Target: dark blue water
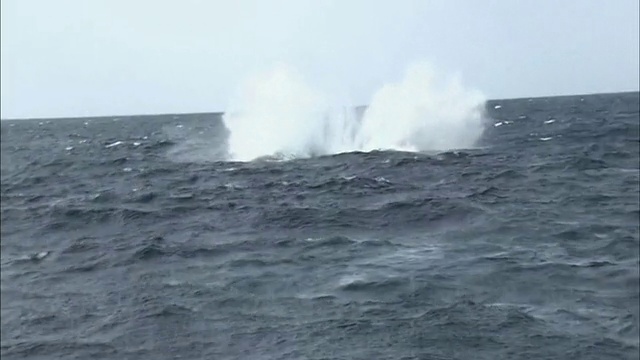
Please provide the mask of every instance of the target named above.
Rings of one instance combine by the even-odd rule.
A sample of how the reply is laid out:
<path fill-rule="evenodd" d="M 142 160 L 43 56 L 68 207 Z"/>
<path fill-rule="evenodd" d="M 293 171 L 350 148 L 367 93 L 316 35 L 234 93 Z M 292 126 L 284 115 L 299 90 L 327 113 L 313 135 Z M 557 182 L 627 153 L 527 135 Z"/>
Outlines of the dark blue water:
<path fill-rule="evenodd" d="M 637 359 L 639 355 L 639 93 L 495 101 L 487 102 L 486 130 L 476 148 L 435 154 L 392 152 L 351 153 L 288 161 L 225 162 L 221 155 L 226 133 L 218 114 L 109 118 L 2 121 L 1 126 L 1 354 L 3 359 L 601 359 Z"/>

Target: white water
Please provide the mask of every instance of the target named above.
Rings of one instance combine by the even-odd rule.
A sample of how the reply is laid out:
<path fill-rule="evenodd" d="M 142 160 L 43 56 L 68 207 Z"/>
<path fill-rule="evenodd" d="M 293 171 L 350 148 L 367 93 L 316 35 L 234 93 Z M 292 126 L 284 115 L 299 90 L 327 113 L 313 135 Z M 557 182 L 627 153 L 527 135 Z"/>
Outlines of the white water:
<path fill-rule="evenodd" d="M 263 156 L 304 157 L 353 151 L 390 150 L 418 151 L 459 149 L 472 147 L 482 133 L 482 107 L 485 98 L 477 91 L 464 88 L 458 78 L 440 79 L 428 64 L 421 63 L 409 66 L 402 81 L 385 85 L 375 93 L 361 120 L 357 117 L 350 104 L 332 110 L 319 92 L 315 91 L 305 83 L 301 75 L 283 66 L 278 66 L 274 70 L 251 79 L 243 84 L 224 117 L 225 126 L 230 130 L 229 153 L 233 160 L 247 161 Z"/>

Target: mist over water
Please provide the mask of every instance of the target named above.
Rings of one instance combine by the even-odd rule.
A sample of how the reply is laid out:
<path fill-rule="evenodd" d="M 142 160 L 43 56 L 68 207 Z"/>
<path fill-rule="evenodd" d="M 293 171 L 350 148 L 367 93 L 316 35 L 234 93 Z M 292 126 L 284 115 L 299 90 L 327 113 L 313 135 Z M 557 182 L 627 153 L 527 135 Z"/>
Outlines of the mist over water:
<path fill-rule="evenodd" d="M 352 104 L 329 104 L 324 96 L 304 81 L 303 76 L 294 70 L 280 64 L 272 70 L 249 79 L 241 85 L 223 119 L 229 133 L 229 157 L 234 160 L 248 161 L 265 156 L 274 156 L 286 158 L 315 156 L 355 151 L 390 150 L 415 151 L 440 151 L 472 147 L 482 133 L 482 111 L 485 98 L 479 91 L 464 87 L 460 77 L 439 75 L 428 63 L 417 63 L 408 67 L 401 81 L 387 84 L 375 92 L 365 112 L 358 115 Z"/>

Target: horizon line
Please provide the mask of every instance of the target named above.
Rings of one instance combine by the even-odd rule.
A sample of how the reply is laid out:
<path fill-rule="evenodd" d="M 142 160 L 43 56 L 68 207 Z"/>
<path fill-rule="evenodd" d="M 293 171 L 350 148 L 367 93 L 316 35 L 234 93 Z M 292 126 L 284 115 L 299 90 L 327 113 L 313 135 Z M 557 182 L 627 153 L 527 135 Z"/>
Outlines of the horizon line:
<path fill-rule="evenodd" d="M 34 117 L 14 118 L 0 118 L 0 121 L 50 120 L 73 119 L 99 119 L 108 118 L 131 117 L 171 116 L 200 115 L 224 115 L 225 111 L 198 111 L 196 112 L 180 112 L 158 113 L 119 114 L 103 115 L 77 116 Z M 529 99 L 560 98 L 586 96 L 609 95 L 623 94 L 640 93 L 640 90 L 630 90 L 626 91 L 589 93 L 566 95 L 552 95 L 525 97 L 503 98 L 489 99 L 485 100 L 485 104 L 498 101 L 511 101 Z M 369 105 L 360 105 L 352 107 L 355 109 L 366 107 Z"/>

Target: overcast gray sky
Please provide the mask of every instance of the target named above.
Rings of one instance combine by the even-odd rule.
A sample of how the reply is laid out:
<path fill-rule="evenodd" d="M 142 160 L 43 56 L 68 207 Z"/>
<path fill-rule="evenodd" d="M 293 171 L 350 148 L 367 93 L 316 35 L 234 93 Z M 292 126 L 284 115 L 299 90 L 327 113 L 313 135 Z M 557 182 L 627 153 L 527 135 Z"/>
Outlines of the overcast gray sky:
<path fill-rule="evenodd" d="M 387 82 L 397 81 L 409 63 L 426 59 L 445 71 L 462 72 L 465 84 L 478 89 L 490 98 L 520 97 L 639 90 L 639 4 L 638 0 L 334 0 L 37 0 L 1 0 L 1 118 L 79 116 L 176 112 L 223 111 L 230 94 L 245 76 L 272 66 L 276 62 L 285 62 L 298 69 L 313 87 L 332 94 L 344 94 L 353 103 L 367 103 L 374 91 Z"/>

